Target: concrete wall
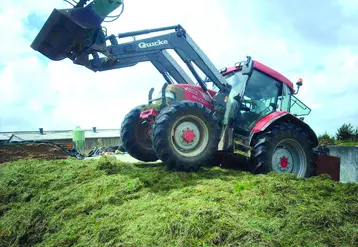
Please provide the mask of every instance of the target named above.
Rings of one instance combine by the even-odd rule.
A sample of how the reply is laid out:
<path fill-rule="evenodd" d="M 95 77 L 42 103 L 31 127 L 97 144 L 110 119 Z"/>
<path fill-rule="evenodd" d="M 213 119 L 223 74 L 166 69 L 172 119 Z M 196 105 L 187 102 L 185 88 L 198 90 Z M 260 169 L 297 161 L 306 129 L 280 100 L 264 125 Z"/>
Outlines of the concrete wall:
<path fill-rule="evenodd" d="M 120 138 L 118 137 L 113 137 L 111 138 L 86 138 L 85 145 L 85 149 L 90 149 L 94 147 L 99 147 L 99 139 L 103 139 L 102 140 L 103 147 L 120 146 L 122 143 Z"/>
<path fill-rule="evenodd" d="M 329 151 L 329 155 L 337 157 L 339 157 L 341 161 L 340 162 L 340 181 L 343 182 L 358 182 L 358 147 L 338 146 L 328 145 L 325 147 L 327 147 Z"/>

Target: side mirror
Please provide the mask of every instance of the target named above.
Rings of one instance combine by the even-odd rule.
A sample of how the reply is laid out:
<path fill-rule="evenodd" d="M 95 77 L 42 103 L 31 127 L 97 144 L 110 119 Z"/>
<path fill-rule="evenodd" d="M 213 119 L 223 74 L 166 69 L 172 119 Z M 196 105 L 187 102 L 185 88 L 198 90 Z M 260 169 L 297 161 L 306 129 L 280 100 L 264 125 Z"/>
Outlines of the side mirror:
<path fill-rule="evenodd" d="M 242 71 L 241 69 L 243 75 L 250 75 L 252 72 L 254 66 L 253 65 L 254 62 L 253 61 L 250 56 L 247 56 L 247 61 L 243 63 L 242 67 Z"/>

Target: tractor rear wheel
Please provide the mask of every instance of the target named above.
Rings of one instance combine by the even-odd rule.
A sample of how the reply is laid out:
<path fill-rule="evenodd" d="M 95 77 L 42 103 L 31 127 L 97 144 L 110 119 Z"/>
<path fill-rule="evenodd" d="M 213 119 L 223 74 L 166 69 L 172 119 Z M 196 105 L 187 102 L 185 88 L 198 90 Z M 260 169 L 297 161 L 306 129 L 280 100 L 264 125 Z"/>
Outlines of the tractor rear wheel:
<path fill-rule="evenodd" d="M 141 161 L 146 162 L 153 162 L 158 160 L 153 148 L 150 136 L 151 132 L 151 125 L 147 123 L 142 123 L 142 120 L 139 118 L 141 110 L 141 106 L 138 106 L 130 111 L 125 117 L 122 123 L 121 128 L 121 133 L 120 133 L 124 149 L 133 157 Z"/>
<path fill-rule="evenodd" d="M 216 118 L 211 111 L 201 104 L 189 101 L 182 101 L 171 105 L 162 110 L 153 127 L 153 143 L 154 149 L 157 155 L 169 169 L 184 171 L 196 171 L 202 166 L 207 165 L 210 161 L 214 159 L 218 146 L 220 135 L 220 129 Z"/>
<path fill-rule="evenodd" d="M 314 160 L 313 144 L 308 134 L 302 129 L 294 124 L 284 123 L 279 123 L 266 130 L 254 140 L 254 145 L 252 153 L 252 164 L 254 168 L 254 173 L 266 173 L 270 172 L 283 173 L 292 173 L 299 177 L 304 177 L 306 178 L 315 175 L 316 171 L 316 166 Z"/>

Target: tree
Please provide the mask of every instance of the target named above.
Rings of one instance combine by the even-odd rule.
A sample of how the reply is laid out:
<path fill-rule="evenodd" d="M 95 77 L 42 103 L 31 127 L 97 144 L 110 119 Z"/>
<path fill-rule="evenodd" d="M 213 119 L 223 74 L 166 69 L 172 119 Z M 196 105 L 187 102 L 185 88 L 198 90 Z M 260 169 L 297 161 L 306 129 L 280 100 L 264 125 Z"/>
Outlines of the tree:
<path fill-rule="evenodd" d="M 319 145 L 331 145 L 335 144 L 335 140 L 334 137 L 330 136 L 326 131 L 323 135 L 319 135 L 318 137 Z"/>
<path fill-rule="evenodd" d="M 354 141 L 358 141 L 358 128 L 357 126 L 354 132 Z"/>
<path fill-rule="evenodd" d="M 355 135 L 355 131 L 352 125 L 350 123 L 348 124 L 343 124 L 337 131 L 336 135 L 336 139 L 340 141 L 350 141 L 354 139 Z"/>

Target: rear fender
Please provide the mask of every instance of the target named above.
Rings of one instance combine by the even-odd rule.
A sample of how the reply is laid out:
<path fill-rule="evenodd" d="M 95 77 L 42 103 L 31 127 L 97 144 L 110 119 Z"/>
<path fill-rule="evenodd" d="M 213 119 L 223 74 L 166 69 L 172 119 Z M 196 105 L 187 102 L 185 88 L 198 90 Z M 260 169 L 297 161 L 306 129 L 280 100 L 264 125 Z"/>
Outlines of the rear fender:
<path fill-rule="evenodd" d="M 253 143 L 252 143 L 256 136 L 260 134 L 263 131 L 274 124 L 281 122 L 292 123 L 304 129 L 310 136 L 313 143 L 314 147 L 318 146 L 318 140 L 317 136 L 310 126 L 301 120 L 286 111 L 276 111 L 266 116 L 257 122 L 255 126 L 253 128 L 251 132 L 250 138 L 249 141 L 251 147 Z"/>

